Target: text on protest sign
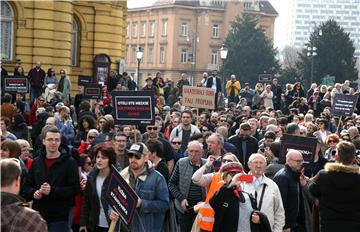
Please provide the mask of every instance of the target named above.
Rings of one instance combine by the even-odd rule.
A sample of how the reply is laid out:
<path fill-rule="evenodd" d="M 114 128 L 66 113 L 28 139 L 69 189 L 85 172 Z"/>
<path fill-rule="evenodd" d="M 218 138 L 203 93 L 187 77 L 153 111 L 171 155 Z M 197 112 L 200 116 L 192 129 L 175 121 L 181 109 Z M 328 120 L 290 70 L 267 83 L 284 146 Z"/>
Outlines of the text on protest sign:
<path fill-rule="evenodd" d="M 331 113 L 336 116 L 346 116 L 344 117 L 352 116 L 356 105 L 357 104 L 358 96 L 356 95 L 350 95 L 340 94 L 336 94 L 333 100 L 333 103 L 331 109 Z"/>
<path fill-rule="evenodd" d="M 87 99 L 95 99 L 97 100 L 101 98 L 101 85 L 99 84 L 83 84 L 84 88 L 84 98 Z"/>
<path fill-rule="evenodd" d="M 270 74 L 259 74 L 259 81 L 262 82 L 271 82 L 272 78 L 272 75 Z"/>
<path fill-rule="evenodd" d="M 78 80 L 78 84 L 79 86 L 83 86 L 84 84 L 88 84 L 93 83 L 93 78 L 94 77 L 90 76 L 79 75 Z"/>
<path fill-rule="evenodd" d="M 121 219 L 126 225 L 130 224 L 136 208 L 138 197 L 134 191 L 121 176 L 119 172 L 113 167 L 112 167 L 109 175 L 105 183 L 105 198 L 108 203 L 119 215 Z"/>
<path fill-rule="evenodd" d="M 126 124 L 137 125 L 141 124 L 146 125 L 152 125 L 155 121 L 155 116 L 154 91 L 112 91 L 112 96 L 114 109 L 113 114 L 115 120 L 117 124 Z"/>
<path fill-rule="evenodd" d="M 28 78 L 24 77 L 18 77 L 8 76 L 4 79 L 5 83 L 4 88 L 5 86 L 5 92 L 9 92 L 24 93 L 28 93 L 29 87 Z"/>
<path fill-rule="evenodd" d="M 197 87 L 187 86 L 183 86 L 183 105 L 196 108 L 213 109 L 215 108 L 215 90 L 211 89 L 212 88 Z"/>
<path fill-rule="evenodd" d="M 282 136 L 281 141 L 281 147 L 279 159 L 281 163 L 285 163 L 286 157 L 287 152 L 292 149 L 295 150 L 299 151 L 303 156 L 304 162 L 304 166 L 305 166 L 313 162 L 314 158 L 314 155 L 316 151 L 317 140 L 316 138 L 304 137 L 289 135 L 286 134 Z"/>

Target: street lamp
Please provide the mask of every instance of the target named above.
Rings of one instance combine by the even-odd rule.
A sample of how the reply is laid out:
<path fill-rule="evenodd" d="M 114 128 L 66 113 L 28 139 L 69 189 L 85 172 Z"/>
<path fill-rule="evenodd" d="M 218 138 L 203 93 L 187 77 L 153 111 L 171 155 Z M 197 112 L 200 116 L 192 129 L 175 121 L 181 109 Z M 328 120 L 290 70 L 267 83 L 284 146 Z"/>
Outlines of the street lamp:
<path fill-rule="evenodd" d="M 311 69 L 310 84 L 310 88 L 313 82 L 314 66 L 314 58 L 317 54 L 317 48 L 314 46 L 309 46 L 311 47 L 307 47 L 308 53 L 307 51 L 307 56 L 310 57 L 311 55 Z"/>
<path fill-rule="evenodd" d="M 222 47 L 220 49 L 220 57 L 221 59 L 223 64 L 222 65 L 222 78 L 223 86 L 225 86 L 225 72 L 224 65 L 225 61 L 227 58 L 228 52 L 228 48 L 224 45 L 226 44 L 222 44 Z"/>
<path fill-rule="evenodd" d="M 140 69 L 140 64 L 143 57 L 144 52 L 143 51 L 141 47 L 140 46 L 136 52 L 136 57 L 138 62 L 137 73 L 137 80 L 136 82 L 139 87 L 139 83 Z"/>

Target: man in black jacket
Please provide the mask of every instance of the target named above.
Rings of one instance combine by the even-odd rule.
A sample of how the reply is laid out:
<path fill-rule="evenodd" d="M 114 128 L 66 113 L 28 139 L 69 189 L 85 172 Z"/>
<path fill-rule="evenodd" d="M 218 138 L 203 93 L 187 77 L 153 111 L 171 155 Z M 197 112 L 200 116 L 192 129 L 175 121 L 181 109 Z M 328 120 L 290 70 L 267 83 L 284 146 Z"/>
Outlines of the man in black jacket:
<path fill-rule="evenodd" d="M 355 163 L 355 148 L 352 143 L 343 141 L 337 144 L 337 151 L 335 155 L 336 163 L 329 163 L 325 165 L 325 170 L 319 172 L 319 173 L 314 179 L 314 183 L 311 183 L 309 187 L 310 192 L 319 199 L 320 213 L 320 217 L 321 231 L 325 232 L 346 231 L 359 231 L 360 225 L 360 173 L 360 168 Z"/>
<path fill-rule="evenodd" d="M 66 232 L 71 230 L 68 223 L 70 209 L 74 204 L 74 197 L 80 190 L 79 173 L 76 161 L 65 150 L 60 148 L 61 138 L 61 134 L 56 126 L 47 126 L 42 131 L 41 135 L 44 146 L 45 146 L 40 155 L 34 159 L 26 180 L 25 189 L 28 200 L 33 200 L 33 208 L 38 211 L 47 222 L 49 231 L 62 231 Z"/>
<path fill-rule="evenodd" d="M 279 170 L 273 178 L 274 182 L 278 185 L 281 195 L 285 212 L 285 225 L 282 232 L 304 231 L 302 230 L 296 230 L 299 228 L 304 228 L 305 223 L 304 218 L 304 207 L 302 198 L 300 180 L 301 172 L 303 165 L 303 156 L 299 151 L 290 149 L 286 156 L 286 163 L 285 167 Z"/>
<path fill-rule="evenodd" d="M 237 156 L 239 160 L 244 166 L 245 173 L 249 171 L 248 165 L 247 167 L 248 160 L 251 154 L 256 153 L 257 153 L 258 149 L 258 143 L 257 139 L 250 135 L 251 133 L 251 127 L 249 123 L 242 123 L 240 126 L 240 132 L 236 135 L 233 136 L 229 138 L 228 142 L 236 146 L 237 150 L 238 148 L 239 155 Z"/>
<path fill-rule="evenodd" d="M 217 105 L 218 95 L 222 90 L 222 85 L 221 80 L 217 75 L 217 70 L 213 71 L 211 76 L 209 76 L 206 83 L 206 87 L 209 88 L 214 89 L 215 91 L 215 109 L 217 109 Z"/>

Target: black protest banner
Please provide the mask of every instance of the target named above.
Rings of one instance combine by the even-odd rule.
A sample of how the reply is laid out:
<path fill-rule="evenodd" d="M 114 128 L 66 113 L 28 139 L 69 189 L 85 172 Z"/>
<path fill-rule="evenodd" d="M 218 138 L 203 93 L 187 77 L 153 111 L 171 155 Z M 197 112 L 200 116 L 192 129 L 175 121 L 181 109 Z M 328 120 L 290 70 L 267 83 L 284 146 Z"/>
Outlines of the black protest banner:
<path fill-rule="evenodd" d="M 331 109 L 331 114 L 335 115 L 336 116 L 346 116 L 344 117 L 352 116 L 354 111 L 354 109 L 357 103 L 358 97 L 357 95 L 351 95 L 339 94 L 335 94 L 335 95 Z"/>
<path fill-rule="evenodd" d="M 78 80 L 78 84 L 79 86 L 83 86 L 85 84 L 89 84 L 93 83 L 93 78 L 94 77 L 90 76 L 79 75 Z"/>
<path fill-rule="evenodd" d="M 24 77 L 9 76 L 5 77 L 4 82 L 5 82 L 4 87 L 5 92 L 25 93 L 27 93 L 29 92 L 29 85 L 28 78 Z"/>
<path fill-rule="evenodd" d="M 118 171 L 112 166 L 111 170 L 106 182 L 104 184 L 105 194 L 105 198 L 108 203 L 119 215 L 121 219 L 126 225 L 130 224 L 136 209 L 136 206 L 138 201 L 138 197 L 134 191 L 127 183 L 122 177 Z"/>
<path fill-rule="evenodd" d="M 117 124 L 144 125 L 152 125 L 155 121 L 155 117 L 154 91 L 111 91 L 114 109 L 113 114 L 115 120 Z"/>
<path fill-rule="evenodd" d="M 271 82 L 272 78 L 272 75 L 270 74 L 259 74 L 259 81 L 262 82 Z"/>
<path fill-rule="evenodd" d="M 285 163 L 286 157 L 287 152 L 292 149 L 295 150 L 299 151 L 303 156 L 304 162 L 304 166 L 305 166 L 313 162 L 314 158 L 315 150 L 316 152 L 317 139 L 315 138 L 308 137 L 304 137 L 289 135 L 286 134 L 281 137 L 281 147 L 279 159 L 281 163 Z"/>
<path fill-rule="evenodd" d="M 97 100 L 101 98 L 101 85 L 99 84 L 83 84 L 84 88 L 84 98 L 87 99 L 95 99 Z"/>

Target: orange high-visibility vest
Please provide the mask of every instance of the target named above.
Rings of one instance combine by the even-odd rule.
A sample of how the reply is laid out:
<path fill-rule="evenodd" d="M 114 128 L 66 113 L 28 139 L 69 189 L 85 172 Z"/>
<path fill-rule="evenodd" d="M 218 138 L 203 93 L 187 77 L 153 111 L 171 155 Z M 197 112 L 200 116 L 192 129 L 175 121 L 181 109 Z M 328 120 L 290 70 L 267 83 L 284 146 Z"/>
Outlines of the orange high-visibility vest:
<path fill-rule="evenodd" d="M 214 211 L 211 207 L 209 203 L 210 200 L 215 193 L 222 187 L 224 183 L 221 178 L 221 174 L 219 172 L 215 173 L 214 173 L 210 186 L 209 190 L 207 194 L 204 206 L 199 210 L 197 217 L 199 227 L 203 230 L 208 231 L 213 231 L 214 219 Z"/>

